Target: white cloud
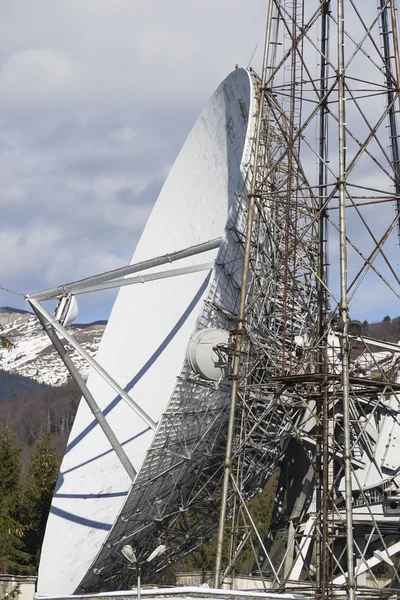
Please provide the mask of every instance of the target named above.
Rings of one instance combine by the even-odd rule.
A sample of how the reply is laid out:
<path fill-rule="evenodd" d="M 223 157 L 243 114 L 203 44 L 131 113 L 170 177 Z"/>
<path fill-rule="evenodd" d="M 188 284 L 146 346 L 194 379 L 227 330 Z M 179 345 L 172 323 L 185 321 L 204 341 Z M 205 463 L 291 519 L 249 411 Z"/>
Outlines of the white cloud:
<path fill-rule="evenodd" d="M 8 56 L 3 63 L 0 70 L 0 106 L 4 107 L 11 106 L 25 106 L 31 108 L 38 104 L 44 105 L 59 102 L 63 103 L 68 96 L 72 94 L 77 83 L 76 67 L 71 57 L 66 54 L 58 52 L 51 48 L 32 48 L 14 53 Z"/>

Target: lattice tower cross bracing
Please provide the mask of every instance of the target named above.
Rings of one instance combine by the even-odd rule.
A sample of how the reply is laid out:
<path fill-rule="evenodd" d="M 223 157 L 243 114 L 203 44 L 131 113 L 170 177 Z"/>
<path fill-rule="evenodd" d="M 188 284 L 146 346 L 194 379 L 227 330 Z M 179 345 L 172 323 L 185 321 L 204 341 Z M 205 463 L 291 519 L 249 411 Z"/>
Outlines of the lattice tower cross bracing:
<path fill-rule="evenodd" d="M 400 503 L 397 474 L 400 465 L 398 354 L 396 344 L 385 346 L 362 335 L 355 319 L 365 311 L 365 299 L 376 293 L 390 307 L 399 297 L 397 232 L 399 227 L 398 115 L 399 69 L 397 10 L 395 2 L 368 3 L 355 1 L 317 2 L 269 2 L 260 122 L 261 132 L 253 169 L 254 210 L 247 215 L 251 226 L 251 241 L 246 259 L 249 270 L 242 283 L 246 298 L 236 356 L 241 357 L 236 393 L 236 437 L 226 465 L 232 485 L 223 498 L 238 542 L 232 551 L 221 579 L 239 562 L 245 538 L 261 547 L 244 503 L 280 463 L 280 477 L 271 528 L 254 563 L 254 571 L 268 571 L 275 586 L 310 588 L 324 598 L 343 586 L 350 600 L 356 593 L 388 595 L 399 582 L 394 560 L 399 550 Z"/>

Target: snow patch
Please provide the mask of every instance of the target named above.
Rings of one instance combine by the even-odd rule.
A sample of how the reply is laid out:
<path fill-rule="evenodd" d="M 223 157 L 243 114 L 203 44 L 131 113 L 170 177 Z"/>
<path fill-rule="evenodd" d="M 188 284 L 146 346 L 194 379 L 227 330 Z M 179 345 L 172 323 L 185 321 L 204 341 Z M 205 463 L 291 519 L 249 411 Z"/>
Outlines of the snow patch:
<path fill-rule="evenodd" d="M 3 326 L 2 333 L 15 345 L 11 351 L 0 349 L 0 369 L 22 375 L 51 386 L 63 386 L 70 378 L 69 373 L 53 347 L 47 335 L 34 315 L 17 315 L 14 321 Z M 105 327 L 102 323 L 83 328 L 75 327 L 69 331 L 92 357 L 96 355 Z M 89 366 L 83 358 L 72 348 L 66 345 L 68 351 L 78 370 L 83 376 L 87 376 Z"/>

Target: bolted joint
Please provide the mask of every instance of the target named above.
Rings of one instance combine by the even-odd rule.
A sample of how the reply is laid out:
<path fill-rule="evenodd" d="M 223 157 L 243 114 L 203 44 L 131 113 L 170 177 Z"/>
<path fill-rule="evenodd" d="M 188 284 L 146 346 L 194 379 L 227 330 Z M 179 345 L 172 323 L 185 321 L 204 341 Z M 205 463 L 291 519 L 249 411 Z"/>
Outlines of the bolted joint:
<path fill-rule="evenodd" d="M 233 463 L 231 459 L 230 458 L 226 458 L 224 462 L 224 468 L 229 470 L 232 471 L 233 467 Z"/>

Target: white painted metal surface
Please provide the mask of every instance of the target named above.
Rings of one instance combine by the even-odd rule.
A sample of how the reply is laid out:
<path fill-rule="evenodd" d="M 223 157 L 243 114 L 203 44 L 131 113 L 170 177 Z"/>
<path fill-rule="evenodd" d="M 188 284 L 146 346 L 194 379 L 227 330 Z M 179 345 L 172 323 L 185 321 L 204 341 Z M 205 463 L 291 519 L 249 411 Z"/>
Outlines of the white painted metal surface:
<path fill-rule="evenodd" d="M 391 546 L 384 552 L 375 552 L 373 557 L 366 560 L 361 561 L 356 570 L 355 576 L 358 577 L 370 569 L 378 564 L 383 561 L 387 563 L 390 559 L 390 557 L 396 555 L 400 550 L 400 541 Z M 333 584 L 338 585 L 343 585 L 346 579 L 347 574 L 336 577 L 332 582 Z"/>
<path fill-rule="evenodd" d="M 250 152 L 253 92 L 253 77 L 243 69 L 237 69 L 221 84 L 198 119 L 174 165 L 155 205 L 132 260 L 136 262 L 203 242 L 222 235 L 239 190 L 243 188 L 244 173 Z M 121 289 L 115 304 L 96 359 L 155 421 L 159 421 L 168 404 L 184 361 L 186 348 L 192 332 L 196 330 L 205 295 L 215 283 L 212 273 L 192 272 L 179 277 L 148 282 L 145 286 L 129 286 Z M 62 464 L 56 492 L 47 526 L 40 564 L 38 586 L 38 594 L 72 594 L 95 562 L 119 513 L 123 510 L 130 486 L 127 476 L 85 404 L 81 402 Z M 89 375 L 88 385 L 135 468 L 139 472 L 155 434 L 113 391 L 95 372 Z M 178 266 L 189 266 L 215 260 L 218 250 L 186 259 Z"/>
<path fill-rule="evenodd" d="M 178 586 L 180 587 L 156 588 L 145 588 L 141 590 L 141 596 L 148 598 L 176 598 L 182 600 L 197 600 L 211 598 L 227 599 L 232 600 L 236 599 L 238 600 L 255 598 L 258 600 L 264 599 L 283 600 L 292 600 L 297 597 L 300 600 L 310 600 L 311 596 L 300 596 L 287 593 L 262 592 L 255 590 L 251 591 L 245 590 L 216 589 L 200 586 Z M 65 595 L 51 596 L 35 594 L 35 600 L 98 600 L 110 598 L 121 600 L 137 599 L 137 589 L 88 595 Z"/>

